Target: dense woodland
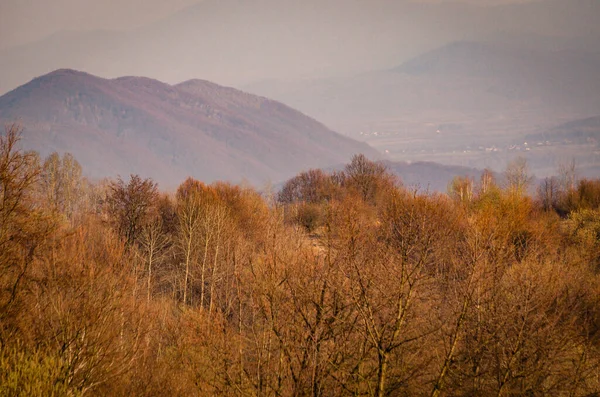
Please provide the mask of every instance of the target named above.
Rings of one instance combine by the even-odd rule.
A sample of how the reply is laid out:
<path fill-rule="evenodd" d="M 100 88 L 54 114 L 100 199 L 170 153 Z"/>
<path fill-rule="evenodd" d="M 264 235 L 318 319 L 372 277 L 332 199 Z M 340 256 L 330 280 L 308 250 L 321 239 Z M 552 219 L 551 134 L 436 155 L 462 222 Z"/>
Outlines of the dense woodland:
<path fill-rule="evenodd" d="M 600 390 L 600 180 L 577 180 L 575 166 L 562 167 L 557 178 L 545 179 L 531 196 L 526 162 L 516 159 L 498 182 L 489 171 L 478 181 L 457 177 L 444 195 L 407 189 L 381 165 L 358 155 L 341 172 L 307 171 L 288 181 L 278 193 L 259 193 L 251 188 L 221 182 L 207 185 L 190 177 L 173 194 L 161 192 L 153 181 L 136 176 L 93 183 L 86 181 L 74 156 L 53 154 L 46 158 L 19 149 L 20 127 L 11 124 L 0 141 L 0 395 L 55 396 L 109 395 L 372 396 L 508 396 L 525 395 L 592 396 Z"/>

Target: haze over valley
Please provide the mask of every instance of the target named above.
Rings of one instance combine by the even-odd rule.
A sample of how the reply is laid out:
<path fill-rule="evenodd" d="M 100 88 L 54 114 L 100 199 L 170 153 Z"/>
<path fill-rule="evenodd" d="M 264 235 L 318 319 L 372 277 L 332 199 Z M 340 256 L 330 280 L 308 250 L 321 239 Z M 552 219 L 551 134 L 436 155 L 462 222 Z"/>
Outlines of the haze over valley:
<path fill-rule="evenodd" d="M 526 48 L 501 43 L 461 41 L 452 43 L 419 56 L 391 69 L 365 73 L 348 78 L 312 79 L 296 82 L 268 81 L 246 86 L 249 91 L 276 98 L 318 118 L 334 129 L 354 138 L 367 142 L 394 160 L 430 161 L 481 168 L 503 169 L 516 156 L 526 156 L 535 173 L 541 177 L 553 175 L 560 163 L 576 158 L 583 175 L 594 176 L 600 171 L 599 153 L 600 131 L 593 123 L 588 126 L 583 139 L 572 139 L 578 132 L 577 125 L 597 115 L 600 108 L 600 54 L 576 50 L 558 51 Z"/>

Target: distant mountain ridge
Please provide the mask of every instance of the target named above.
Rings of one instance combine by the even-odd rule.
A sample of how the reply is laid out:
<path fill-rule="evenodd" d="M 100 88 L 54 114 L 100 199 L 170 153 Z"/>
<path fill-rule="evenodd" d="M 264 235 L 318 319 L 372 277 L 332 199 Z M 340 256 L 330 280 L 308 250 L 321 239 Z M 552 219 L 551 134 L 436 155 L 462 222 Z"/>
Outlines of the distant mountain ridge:
<path fill-rule="evenodd" d="M 203 0 L 175 14 L 145 26 L 128 31 L 59 32 L 39 41 L 0 51 L 0 94 L 19 86 L 34 77 L 62 67 L 86 70 L 98 75 L 113 77 L 132 74 L 150 76 L 172 83 L 198 76 L 238 86 L 266 79 L 318 78 L 342 75 L 349 76 L 365 71 L 391 67 L 425 52 L 457 40 L 473 40 L 507 34 L 522 35 L 555 36 L 568 47 L 573 47 L 563 40 L 579 37 L 600 37 L 600 3 L 596 0 L 552 0 L 521 2 L 510 5 L 490 7 L 451 1 L 365 0 Z M 503 36 L 505 40 L 519 43 L 522 39 Z M 590 40 L 587 45 L 598 50 L 600 45 Z"/>
<path fill-rule="evenodd" d="M 480 168 L 504 169 L 509 161 L 516 156 L 527 156 L 533 171 L 541 177 L 552 175 L 558 163 L 575 156 L 580 157 L 582 168 L 597 162 L 593 139 L 567 139 L 573 142 L 592 142 L 584 147 L 546 146 L 536 144 L 547 139 L 535 139 L 536 147 L 525 148 L 522 143 L 532 141 L 527 135 L 540 133 L 549 134 L 552 129 L 568 121 L 596 116 L 600 107 L 600 54 L 584 50 L 520 47 L 510 43 L 458 41 L 437 48 L 391 68 L 346 78 L 315 79 L 300 81 L 268 81 L 244 87 L 248 91 L 279 100 L 324 122 L 335 130 L 367 142 L 393 160 L 429 161 Z"/>
<path fill-rule="evenodd" d="M 535 130 L 539 125 L 556 125 L 562 120 L 595 114 L 600 104 L 600 53 L 575 50 L 535 50 L 501 43 L 457 41 L 425 53 L 390 69 L 357 75 L 351 78 L 317 79 L 293 82 L 272 80 L 245 86 L 246 90 L 280 100 L 323 121 L 338 131 L 355 137 L 359 131 L 390 129 L 415 131 L 414 127 L 428 123 L 451 123 L 480 124 L 473 129 L 489 130 L 488 118 L 494 124 L 502 118 L 509 123 L 494 128 L 511 128 L 510 119 L 520 119 L 519 128 Z M 398 124 L 390 128 L 393 121 Z"/>
<path fill-rule="evenodd" d="M 583 119 L 573 120 L 544 131 L 529 135 L 525 137 L 530 141 L 544 143 L 547 141 L 550 143 L 565 142 L 572 142 L 582 144 L 591 143 L 600 147 L 600 116 L 596 116 Z"/>
<path fill-rule="evenodd" d="M 123 77 L 110 80 L 68 69 L 61 69 L 40 77 L 0 97 L 0 122 L 9 123 L 18 120 L 24 125 L 24 147 L 40 151 L 43 155 L 53 151 L 72 152 L 92 178 L 136 173 L 154 178 L 164 186 L 174 187 L 189 175 L 207 182 L 218 180 L 240 181 L 244 179 L 256 184 L 283 180 L 304 169 L 347 162 L 353 154 L 361 152 L 370 157 L 379 158 L 379 153 L 367 145 L 337 134 L 315 120 L 281 103 L 201 80 L 191 80 L 174 86 L 144 77 Z"/>

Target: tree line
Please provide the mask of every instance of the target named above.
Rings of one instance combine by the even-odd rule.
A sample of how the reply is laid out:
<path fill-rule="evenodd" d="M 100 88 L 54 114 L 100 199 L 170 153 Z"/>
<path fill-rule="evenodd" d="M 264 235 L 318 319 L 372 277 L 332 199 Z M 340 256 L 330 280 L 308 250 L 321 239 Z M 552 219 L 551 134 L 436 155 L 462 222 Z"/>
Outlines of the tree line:
<path fill-rule="evenodd" d="M 600 392 L 600 180 L 576 180 L 573 169 L 564 168 L 561 177 L 543 180 L 534 196 L 527 195 L 530 180 L 524 160 L 511 163 L 501 184 L 489 170 L 477 181 L 464 177 L 454 178 L 446 194 L 419 192 L 405 187 L 380 164 L 357 154 L 342 171 L 308 170 L 287 181 L 278 193 L 260 193 L 250 187 L 218 182 L 208 185 L 189 177 L 173 194 L 161 192 L 155 182 L 137 175 L 92 183 L 83 178 L 80 165 L 70 154 L 52 154 L 45 159 L 19 148 L 20 127 L 11 124 L 0 139 L 0 395 L 145 395 L 336 396 L 513 396 L 522 395 L 593 396 Z"/>

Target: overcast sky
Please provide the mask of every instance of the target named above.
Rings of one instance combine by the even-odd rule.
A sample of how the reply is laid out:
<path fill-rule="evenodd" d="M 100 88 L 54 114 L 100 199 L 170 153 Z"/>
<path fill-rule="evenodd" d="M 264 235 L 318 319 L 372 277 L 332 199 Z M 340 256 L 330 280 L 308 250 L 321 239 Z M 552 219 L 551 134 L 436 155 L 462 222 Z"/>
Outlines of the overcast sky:
<path fill-rule="evenodd" d="M 93 30 L 98 29 L 119 30 L 142 26 L 172 14 L 179 10 L 202 0 L 0 0 L 0 48 L 4 48 L 38 40 L 62 30 Z M 526 0 L 457 0 L 464 2 L 479 4 L 501 4 L 528 1 Z M 448 0 L 415 0 L 423 2 L 442 2 Z M 365 0 L 365 6 L 370 3 Z"/>

